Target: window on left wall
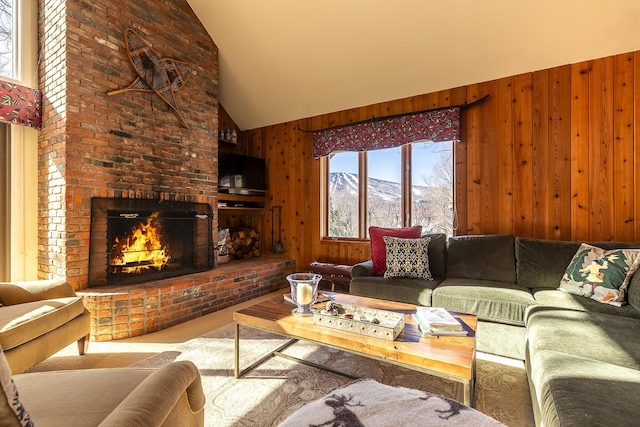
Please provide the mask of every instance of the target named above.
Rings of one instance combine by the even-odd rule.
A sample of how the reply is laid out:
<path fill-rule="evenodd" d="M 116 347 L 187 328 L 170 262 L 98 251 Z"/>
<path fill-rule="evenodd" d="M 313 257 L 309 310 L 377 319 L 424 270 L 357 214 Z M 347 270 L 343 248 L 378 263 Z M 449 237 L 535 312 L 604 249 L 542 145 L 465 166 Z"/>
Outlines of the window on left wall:
<path fill-rule="evenodd" d="M 0 0 L 0 76 L 12 79 L 16 79 L 16 44 L 18 39 L 16 35 L 17 10 L 16 6 L 17 0 Z"/>

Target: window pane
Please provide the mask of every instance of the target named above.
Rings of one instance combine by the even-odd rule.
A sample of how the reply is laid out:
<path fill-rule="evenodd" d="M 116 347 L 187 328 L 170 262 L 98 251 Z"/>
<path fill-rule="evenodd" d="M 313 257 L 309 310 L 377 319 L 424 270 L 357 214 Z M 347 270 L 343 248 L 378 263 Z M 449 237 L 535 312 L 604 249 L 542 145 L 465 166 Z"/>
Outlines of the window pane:
<path fill-rule="evenodd" d="M 332 237 L 358 237 L 358 187 L 359 183 L 358 166 L 358 153 L 352 152 L 336 153 L 330 157 L 329 164 L 329 214 L 328 235 Z"/>
<path fill-rule="evenodd" d="M 14 54 L 13 49 L 14 30 L 13 11 L 14 11 L 13 4 L 14 4 L 13 0 L 0 0 L 0 75 L 6 77 L 13 78 L 13 58 Z"/>
<path fill-rule="evenodd" d="M 367 188 L 367 230 L 370 226 L 387 227 L 402 227 L 402 222 L 401 159 L 401 147 L 377 150 L 367 152 L 368 175 Z"/>
<path fill-rule="evenodd" d="M 437 143 L 430 142 L 412 143 L 412 225 L 423 225 L 423 233 L 444 233 L 448 236 L 453 236 L 453 143 L 449 141 Z"/>

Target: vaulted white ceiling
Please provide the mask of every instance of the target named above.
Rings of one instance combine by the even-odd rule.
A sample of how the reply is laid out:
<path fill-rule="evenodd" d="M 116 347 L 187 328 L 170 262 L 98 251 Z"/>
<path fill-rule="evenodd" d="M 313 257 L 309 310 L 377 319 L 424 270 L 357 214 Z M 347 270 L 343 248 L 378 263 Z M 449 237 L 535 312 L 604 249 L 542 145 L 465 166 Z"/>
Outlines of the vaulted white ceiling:
<path fill-rule="evenodd" d="M 640 0 L 187 0 L 219 48 L 219 101 L 241 129 L 246 130 L 322 114 L 485 81 L 640 49 Z"/>

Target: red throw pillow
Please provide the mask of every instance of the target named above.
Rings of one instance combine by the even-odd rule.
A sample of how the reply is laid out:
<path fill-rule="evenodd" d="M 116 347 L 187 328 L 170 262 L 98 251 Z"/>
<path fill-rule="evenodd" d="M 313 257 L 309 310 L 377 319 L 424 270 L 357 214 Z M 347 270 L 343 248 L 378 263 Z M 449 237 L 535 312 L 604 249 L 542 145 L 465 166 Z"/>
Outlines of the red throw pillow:
<path fill-rule="evenodd" d="M 386 268 L 386 246 L 383 237 L 388 236 L 400 238 L 410 238 L 415 239 L 421 237 L 422 227 L 420 225 L 407 228 L 393 228 L 369 227 L 369 232 L 371 247 L 371 257 L 373 264 L 372 273 L 375 275 L 380 276 L 384 275 Z"/>

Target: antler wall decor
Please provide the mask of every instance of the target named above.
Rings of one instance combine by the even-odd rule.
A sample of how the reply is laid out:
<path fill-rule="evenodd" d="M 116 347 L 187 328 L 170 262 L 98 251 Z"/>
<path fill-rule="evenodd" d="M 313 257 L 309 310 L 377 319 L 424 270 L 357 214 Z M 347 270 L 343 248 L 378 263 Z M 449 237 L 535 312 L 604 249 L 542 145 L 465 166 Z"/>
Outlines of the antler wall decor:
<path fill-rule="evenodd" d="M 184 126 L 189 128 L 181 112 L 174 93 L 182 88 L 186 83 L 191 75 L 195 73 L 188 63 L 169 58 L 160 58 L 149 44 L 133 29 L 126 29 L 125 34 L 125 41 L 129 58 L 138 76 L 128 87 L 108 92 L 109 96 L 129 91 L 154 92 L 174 110 Z"/>

